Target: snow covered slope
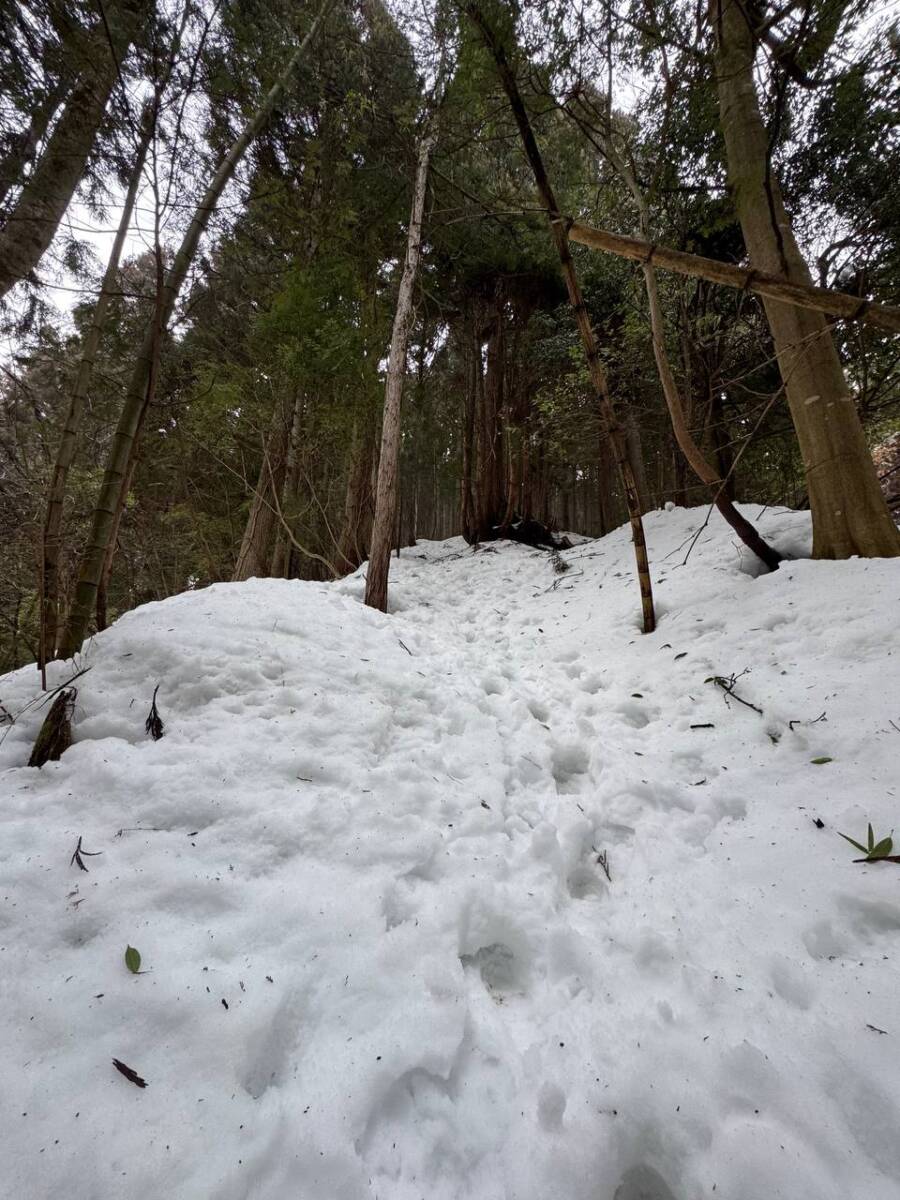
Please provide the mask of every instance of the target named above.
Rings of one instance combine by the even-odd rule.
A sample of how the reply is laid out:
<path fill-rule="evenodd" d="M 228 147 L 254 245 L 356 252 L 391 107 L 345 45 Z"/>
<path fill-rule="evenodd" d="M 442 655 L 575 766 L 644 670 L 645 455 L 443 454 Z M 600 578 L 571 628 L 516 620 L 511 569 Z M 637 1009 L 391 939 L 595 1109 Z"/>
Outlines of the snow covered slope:
<path fill-rule="evenodd" d="M 900 865 L 860 866 L 838 833 L 886 835 L 898 820 L 896 772 L 900 742 L 897 618 L 900 563 L 790 561 L 775 575 L 753 578 L 717 517 L 681 566 L 702 510 L 672 510 L 647 520 L 661 624 L 655 635 L 641 636 L 627 530 L 563 553 L 570 571 L 555 575 L 548 554 L 514 545 L 421 544 L 392 565 L 393 616 L 363 608 L 361 575 L 333 586 L 266 580 L 193 592 L 129 613 L 91 645 L 80 684 L 74 746 L 40 771 L 24 767 L 42 713 L 24 713 L 0 745 L 0 1108 L 2 1193 L 18 1200 L 74 1200 L 463 1200 L 895 1200 L 900 1194 Z M 760 525 L 784 549 L 801 549 L 808 535 L 805 515 L 765 513 Z M 0 703 L 16 713 L 37 690 L 33 667 L 0 680 Z M 153 743 L 142 728 L 156 683 L 166 736 Z M 87 875 L 68 863 L 79 836 L 89 852 Z M 122 958 L 129 943 L 142 953 L 142 974 L 131 975 Z M 744 706 L 706 679 L 733 676 Z M 141 1090 L 112 1067 L 116 1057 L 148 1081 Z"/>

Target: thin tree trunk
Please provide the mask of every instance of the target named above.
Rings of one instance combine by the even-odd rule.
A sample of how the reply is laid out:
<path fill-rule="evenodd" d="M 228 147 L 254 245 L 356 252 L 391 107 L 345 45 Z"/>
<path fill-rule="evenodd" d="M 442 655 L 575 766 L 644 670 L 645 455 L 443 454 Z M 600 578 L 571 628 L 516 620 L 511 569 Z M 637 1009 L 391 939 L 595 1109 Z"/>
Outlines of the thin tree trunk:
<path fill-rule="evenodd" d="M 822 314 L 768 297 L 764 303 L 804 464 L 812 517 L 814 558 L 900 556 L 900 533 L 891 518 L 833 340 Z M 732 193 L 752 267 L 812 288 L 810 271 L 797 245 L 776 177 L 771 170 L 767 133 L 761 115 L 753 74 L 757 44 L 744 10 L 735 0 L 710 0 L 717 47 L 716 64 L 720 109 Z"/>
<path fill-rule="evenodd" d="M 629 407 L 626 412 L 624 420 L 626 450 L 634 477 L 636 490 L 641 513 L 646 514 L 651 508 L 643 458 L 642 444 L 639 427 L 633 412 Z"/>
<path fill-rule="evenodd" d="M 118 541 L 119 530 L 137 464 L 139 439 L 147 413 L 146 406 L 141 413 L 140 419 L 124 470 L 123 483 L 116 500 L 115 512 L 98 584 L 95 611 L 97 630 L 101 631 L 107 627 L 108 592 Z M 164 277 L 161 245 L 159 241 L 159 229 L 157 224 L 156 233 L 155 256 L 156 281 L 154 326 L 156 333 L 156 341 L 152 358 L 151 373 L 148 389 L 151 395 L 155 393 L 160 361 L 162 338 L 162 329 L 160 321 Z"/>
<path fill-rule="evenodd" d="M 41 613 L 39 670 L 56 654 L 59 611 L 59 563 L 64 506 L 68 473 L 74 458 L 83 415 L 98 350 L 105 325 L 146 155 L 154 127 L 154 106 L 148 103 L 142 117 L 141 133 L 117 231 L 92 316 L 92 322 L 83 344 L 81 357 L 48 491 L 42 538 Z"/>
<path fill-rule="evenodd" d="M 24 182 L 26 168 L 33 162 L 39 146 L 67 94 L 69 85 L 60 80 L 52 86 L 32 112 L 27 130 L 22 131 L 15 144 L 0 165 L 0 207 L 4 204 L 8 195 Z"/>
<path fill-rule="evenodd" d="M 610 482 L 611 473 L 610 468 L 609 440 L 604 429 L 600 434 L 598 450 L 598 475 L 597 486 L 598 514 L 600 529 L 600 536 L 604 536 L 616 526 L 612 515 L 613 509 L 613 500 Z"/>
<path fill-rule="evenodd" d="M 474 499 L 475 427 L 477 404 L 477 389 L 476 372 L 481 373 L 480 344 L 473 315 L 472 326 L 465 350 L 466 375 L 463 408 L 462 445 L 462 468 L 460 514 L 462 536 L 470 544 L 476 543 L 478 533 Z"/>
<path fill-rule="evenodd" d="M 641 599 L 643 632 L 648 633 L 656 628 L 648 557 L 635 479 L 627 455 L 624 432 L 611 396 L 569 248 L 565 222 L 561 215 L 514 75 L 502 46 L 477 3 L 467 3 L 466 10 L 479 29 L 486 45 L 492 55 L 515 117 L 524 148 L 534 176 L 537 189 L 550 224 L 595 392 L 607 424 L 609 437 L 623 486 L 630 520 Z"/>
<path fill-rule="evenodd" d="M 99 633 L 108 627 L 108 594 L 121 522 L 137 463 L 136 455 L 129 464 L 125 485 L 120 500 L 97 592 L 96 609 L 96 626 Z"/>
<path fill-rule="evenodd" d="M 157 321 L 152 321 L 145 332 L 131 378 L 126 399 L 115 434 L 98 500 L 60 650 L 62 657 L 69 657 L 77 651 L 86 634 L 132 449 L 145 411 L 153 400 L 154 362 L 158 357 Z M 264 125 L 334 1 L 326 0 L 279 78 L 269 91 L 222 161 L 197 208 L 165 279 L 159 323 L 160 334 L 164 334 L 201 238 L 223 191 L 248 147 Z"/>
<path fill-rule="evenodd" d="M 645 264 L 643 269 L 650 310 L 654 354 L 662 387 L 674 434 L 680 449 L 695 474 L 710 490 L 712 501 L 722 516 L 744 543 L 770 569 L 776 569 L 784 557 L 766 542 L 752 524 L 738 512 L 723 481 L 701 452 L 690 432 L 684 414 L 680 394 L 671 369 L 665 344 L 663 319 L 653 266 Z"/>
<path fill-rule="evenodd" d="M 643 261 L 642 266 L 650 315 L 653 350 L 662 389 L 677 444 L 695 475 L 709 488 L 712 501 L 726 521 L 749 549 L 770 569 L 776 569 L 784 557 L 764 540 L 752 524 L 737 511 L 724 482 L 710 465 L 692 436 L 678 387 L 671 367 L 665 342 L 665 327 L 655 270 L 651 262 Z M 631 167 L 618 152 L 610 136 L 605 136 L 603 144 L 606 156 L 631 192 L 639 214 L 640 231 L 644 240 L 649 237 L 650 215 L 646 198 Z M 684 493 L 677 460 L 673 463 L 675 482 Z"/>
<path fill-rule="evenodd" d="M 496 537 L 503 522 L 504 511 L 503 468 L 503 434 L 501 416 L 504 397 L 506 346 L 502 296 L 497 291 L 494 322 L 487 343 L 484 375 L 479 377 L 479 404 L 476 433 L 477 437 L 478 457 L 475 494 L 479 541 Z"/>
<path fill-rule="evenodd" d="M 101 125 L 108 101 L 118 77 L 118 62 L 125 57 L 146 7 L 143 0 L 125 0 L 120 4 L 112 4 L 105 10 L 113 40 L 110 46 L 105 22 L 98 22 L 87 41 L 85 59 L 80 65 L 82 72 L 69 93 L 64 109 L 34 169 L 22 188 L 5 221 L 0 237 L 0 298 L 32 272 L 51 243 L 68 206 L 82 178 Z"/>
<path fill-rule="evenodd" d="M 254 491 L 242 541 L 231 581 L 243 581 L 251 578 L 268 576 L 274 537 L 278 523 L 279 497 L 284 486 L 291 417 L 284 412 L 281 404 L 276 403 L 269 430 L 264 443 L 264 452 L 257 485 Z"/>
<path fill-rule="evenodd" d="M 413 297 L 419 262 L 428 173 L 431 155 L 437 138 L 436 122 L 432 116 L 420 138 L 404 266 L 400 284 L 388 362 L 382 428 L 381 448 L 377 475 L 375 511 L 366 580 L 365 604 L 385 612 L 387 607 L 387 589 L 391 546 L 397 508 L 401 431 L 400 418 L 408 339 L 413 313 Z"/>
<path fill-rule="evenodd" d="M 372 475 L 374 467 L 375 449 L 374 415 L 367 412 L 362 419 L 362 428 L 357 428 L 354 436 L 344 504 L 344 520 L 337 546 L 338 556 L 336 566 L 346 573 L 354 571 L 366 557 L 370 534 L 370 524 L 372 505 Z"/>
<path fill-rule="evenodd" d="M 291 543 L 285 523 L 289 521 L 296 501 L 301 470 L 300 441 L 300 433 L 303 410 L 303 394 L 298 392 L 293 407 L 284 481 L 280 506 L 282 518 L 278 525 L 270 569 L 270 575 L 275 578 L 289 578 L 291 562 Z"/>

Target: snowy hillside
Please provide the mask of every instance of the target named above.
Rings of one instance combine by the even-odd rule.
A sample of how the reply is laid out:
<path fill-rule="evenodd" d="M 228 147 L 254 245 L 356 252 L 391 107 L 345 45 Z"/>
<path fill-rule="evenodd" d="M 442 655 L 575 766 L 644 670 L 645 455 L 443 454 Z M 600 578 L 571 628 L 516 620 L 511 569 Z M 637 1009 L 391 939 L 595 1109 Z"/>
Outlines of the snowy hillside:
<path fill-rule="evenodd" d="M 40 770 L 25 767 L 42 714 L 32 708 L 0 733 L 0 1030 L 3 1193 L 19 1200 L 206 1200 L 776 1200 L 898 1200 L 900 1177 L 900 865 L 860 865 L 838 830 L 864 841 L 868 820 L 880 838 L 899 825 L 900 685 L 897 625 L 898 562 L 788 562 L 777 574 L 753 578 L 717 517 L 681 566 L 704 510 L 661 512 L 647 519 L 660 628 L 642 637 L 627 529 L 564 552 L 560 575 L 546 553 L 503 543 L 474 552 L 460 540 L 422 544 L 392 563 L 393 616 L 363 608 L 361 575 L 332 586 L 270 580 L 214 587 L 132 611 L 93 643 L 82 664 L 73 747 Z M 797 553 L 807 541 L 806 515 L 767 512 L 759 524 L 781 549 Z M 32 667 L 0 680 L 0 703 L 16 714 L 38 690 Z M 143 729 L 155 685 L 166 736 L 154 743 Z M 746 706 L 707 679 L 733 676 Z M 142 1090 L 112 1067 L 115 1057 L 147 1081 Z M 85 851 L 88 874 L 69 861 L 80 836 Z M 143 956 L 139 975 L 123 962 L 128 944 Z"/>

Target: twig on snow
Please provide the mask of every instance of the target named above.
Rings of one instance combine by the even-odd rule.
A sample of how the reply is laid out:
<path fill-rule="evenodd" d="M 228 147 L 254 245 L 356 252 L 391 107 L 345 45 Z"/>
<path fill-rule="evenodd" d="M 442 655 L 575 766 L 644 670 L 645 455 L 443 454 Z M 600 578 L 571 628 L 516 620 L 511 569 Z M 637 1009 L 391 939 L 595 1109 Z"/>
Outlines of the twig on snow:
<path fill-rule="evenodd" d="M 734 690 L 737 681 L 742 677 L 747 674 L 749 669 L 746 669 L 738 675 L 733 674 L 729 677 L 716 676 L 708 677 L 704 682 L 712 682 L 723 690 L 725 702 L 728 706 L 728 696 L 761 715 L 764 715 L 762 709 L 741 697 Z"/>
<path fill-rule="evenodd" d="M 83 871 L 87 873 L 89 868 L 84 864 L 82 856 L 98 856 L 104 852 L 89 852 L 82 848 L 82 836 L 79 836 L 75 850 L 70 860 L 70 866 L 76 865 Z"/>
<path fill-rule="evenodd" d="M 160 716 L 157 708 L 156 699 L 160 686 L 158 683 L 154 689 L 150 711 L 145 723 L 145 731 L 151 736 L 154 741 L 161 739 L 164 734 L 164 724 Z"/>
<path fill-rule="evenodd" d="M 114 1058 L 112 1061 L 115 1068 L 128 1080 L 140 1088 L 146 1088 L 148 1083 L 131 1068 L 119 1060 Z"/>

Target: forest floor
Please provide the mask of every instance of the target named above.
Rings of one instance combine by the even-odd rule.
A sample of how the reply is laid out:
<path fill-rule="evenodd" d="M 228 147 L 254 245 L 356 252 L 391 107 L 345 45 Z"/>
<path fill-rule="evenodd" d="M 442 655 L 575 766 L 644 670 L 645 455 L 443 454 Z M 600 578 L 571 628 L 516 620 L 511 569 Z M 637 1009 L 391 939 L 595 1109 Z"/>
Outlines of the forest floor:
<path fill-rule="evenodd" d="M 207 1200 L 857 1200 L 900 1198 L 900 864 L 861 865 L 839 830 L 863 841 L 870 820 L 879 839 L 896 823 L 900 712 L 896 561 L 791 562 L 758 579 L 716 514 L 683 565 L 704 510 L 661 511 L 647 519 L 660 628 L 642 637 L 627 528 L 563 552 L 564 574 L 547 553 L 512 544 L 421 543 L 392 564 L 390 616 L 362 607 L 362 573 L 334 585 L 269 580 L 217 585 L 130 612 L 94 641 L 83 659 L 72 748 L 39 771 L 25 766 L 42 713 L 32 707 L 0 731 L 0 1117 L 4 1193 L 19 1200 Z M 782 550 L 802 555 L 809 536 L 807 515 L 767 511 L 759 524 Z M 15 714 L 38 692 L 34 667 L 0 678 L 0 703 Z M 164 738 L 151 741 L 143 725 L 157 683 Z M 113 1067 L 115 1057 L 147 1082 L 143 1090 Z M 126 945 L 141 952 L 141 974 L 125 967 Z M 69 864 L 78 839 L 94 856 Z"/>

